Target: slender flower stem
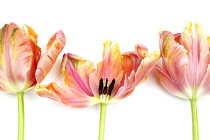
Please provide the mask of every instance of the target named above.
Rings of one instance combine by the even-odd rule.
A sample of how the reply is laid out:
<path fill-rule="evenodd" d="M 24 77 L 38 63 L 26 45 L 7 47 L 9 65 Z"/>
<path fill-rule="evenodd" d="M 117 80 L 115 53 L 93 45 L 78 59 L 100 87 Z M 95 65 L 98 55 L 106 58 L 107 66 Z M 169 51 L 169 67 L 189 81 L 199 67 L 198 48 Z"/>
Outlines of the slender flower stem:
<path fill-rule="evenodd" d="M 101 103 L 100 106 L 101 106 L 100 115 L 100 120 L 99 131 L 99 135 L 98 140 L 104 140 L 104 136 L 105 126 L 106 112 L 107 104 L 105 103 Z"/>
<path fill-rule="evenodd" d="M 17 92 L 18 106 L 18 140 L 24 140 L 24 99 L 23 95 L 24 97 L 24 92 Z"/>
<path fill-rule="evenodd" d="M 199 135 L 198 126 L 198 122 L 197 107 L 197 99 L 190 99 L 191 106 L 192 118 L 192 131 L 193 135 L 192 133 L 193 139 L 194 140 L 199 140 Z"/>

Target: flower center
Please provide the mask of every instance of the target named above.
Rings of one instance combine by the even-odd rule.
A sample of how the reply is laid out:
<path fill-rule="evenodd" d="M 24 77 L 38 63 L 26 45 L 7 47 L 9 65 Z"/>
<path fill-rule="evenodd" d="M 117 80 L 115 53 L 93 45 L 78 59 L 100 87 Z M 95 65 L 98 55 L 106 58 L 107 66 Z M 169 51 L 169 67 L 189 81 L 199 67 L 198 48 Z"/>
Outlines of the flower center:
<path fill-rule="evenodd" d="M 111 83 L 108 82 L 108 78 L 106 78 L 105 82 L 102 77 L 99 81 L 99 89 L 98 87 L 99 91 L 99 94 L 100 98 L 106 100 L 110 98 L 108 97 L 110 97 L 115 84 L 115 79 L 113 79 Z"/>

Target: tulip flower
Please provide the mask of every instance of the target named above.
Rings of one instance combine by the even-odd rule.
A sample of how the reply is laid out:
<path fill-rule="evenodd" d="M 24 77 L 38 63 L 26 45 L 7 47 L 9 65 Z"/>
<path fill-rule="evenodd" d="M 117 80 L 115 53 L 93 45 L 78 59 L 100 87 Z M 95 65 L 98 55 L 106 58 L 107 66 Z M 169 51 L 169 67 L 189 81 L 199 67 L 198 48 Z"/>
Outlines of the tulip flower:
<path fill-rule="evenodd" d="M 17 95 L 18 101 L 18 140 L 24 140 L 24 100 L 23 96 L 25 92 L 26 92 L 37 84 L 41 82 L 50 70 L 55 62 L 59 54 L 63 48 L 65 43 L 65 38 L 63 32 L 59 31 L 52 36 L 49 41 L 47 45 L 47 52 L 41 56 L 41 49 L 37 45 L 37 38 L 38 36 L 34 30 L 30 27 L 26 25 L 23 25 L 22 28 L 13 23 L 5 24 L 0 30 L 0 86 L 0 90 L 6 92 L 14 93 Z"/>
<path fill-rule="evenodd" d="M 50 98 L 63 103 L 68 106 L 79 108 L 81 108 L 93 105 L 99 103 L 101 107 L 100 119 L 99 134 L 99 140 L 104 140 L 105 119 L 106 113 L 106 108 L 109 103 L 115 102 L 125 98 L 131 94 L 136 86 L 141 82 L 145 80 L 146 77 L 155 65 L 159 58 L 159 52 L 154 52 L 148 55 L 147 48 L 139 45 L 137 45 L 137 52 L 129 52 L 121 54 L 119 48 L 118 44 L 112 45 L 112 41 L 105 41 L 104 45 L 103 60 L 97 64 L 97 69 L 94 69 L 94 65 L 93 63 L 78 56 L 73 54 L 67 53 L 63 55 L 62 66 L 62 71 L 64 78 L 64 83 L 66 84 L 60 86 L 56 83 L 51 83 L 48 85 L 37 85 L 36 90 L 38 95 Z"/>
<path fill-rule="evenodd" d="M 204 94 L 209 93 L 210 89 L 210 83 L 209 79 L 210 73 L 209 69 L 210 59 L 210 55 L 209 51 L 210 47 L 209 37 L 205 33 L 202 27 L 198 23 L 189 22 L 182 33 L 174 34 L 168 31 L 161 32 L 160 37 L 160 49 L 162 57 L 162 68 L 158 67 L 157 69 L 162 85 L 172 94 L 179 97 L 189 100 L 191 104 L 192 116 L 192 120 L 193 140 L 199 140 L 198 129 L 197 106 L 197 100 L 200 96 Z"/>

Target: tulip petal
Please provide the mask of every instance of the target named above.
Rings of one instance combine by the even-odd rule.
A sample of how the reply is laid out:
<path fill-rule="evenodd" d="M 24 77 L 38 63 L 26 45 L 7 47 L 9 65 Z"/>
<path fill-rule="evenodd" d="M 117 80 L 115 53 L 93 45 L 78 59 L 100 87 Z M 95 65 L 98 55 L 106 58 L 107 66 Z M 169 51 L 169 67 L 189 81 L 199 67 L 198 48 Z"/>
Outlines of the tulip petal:
<path fill-rule="evenodd" d="M 120 86 L 123 75 L 122 64 L 121 59 L 121 55 L 120 50 L 118 44 L 112 45 L 112 43 L 110 40 L 106 41 L 105 40 L 104 45 L 103 60 L 99 63 L 97 65 L 97 72 L 98 82 L 102 77 L 105 80 L 107 77 L 109 82 L 111 82 L 114 78 L 115 80 L 115 86 L 112 92 L 114 94 L 116 93 Z M 94 79 L 91 80 L 90 78 L 90 85 Z M 92 87 L 94 86 L 93 84 Z"/>
<path fill-rule="evenodd" d="M 89 74 L 93 72 L 94 71 L 94 67 L 93 63 L 80 57 L 79 56 L 68 53 L 69 54 L 64 54 L 62 64 L 62 72 L 64 76 L 65 80 L 65 84 L 72 88 L 73 88 L 82 93 L 86 94 L 90 96 L 93 96 L 93 94 L 89 86 Z"/>
<path fill-rule="evenodd" d="M 140 44 L 137 44 L 135 48 L 135 50 L 138 55 L 141 59 L 144 59 L 148 54 L 148 49 L 144 46 Z"/>
<path fill-rule="evenodd" d="M 135 67 L 132 68 L 134 68 L 130 74 L 131 75 L 126 75 L 123 85 L 118 91 L 116 95 L 115 94 L 114 99 L 122 99 L 128 96 L 132 93 L 134 89 L 139 83 L 143 82 L 151 70 L 153 69 L 160 57 L 160 53 L 158 51 L 156 52 L 151 53 L 153 54 L 149 54 L 143 59 L 138 67 L 139 68 L 135 70 Z M 131 58 L 136 61 L 131 62 L 134 64 L 134 65 L 139 63 L 139 58 L 137 57 L 132 53 L 127 53 L 129 54 L 123 54 L 123 57 L 131 57 Z M 123 62 L 126 64 L 129 62 L 127 61 Z"/>
<path fill-rule="evenodd" d="M 64 47 L 65 43 L 66 42 L 65 37 L 62 31 L 60 30 L 51 37 L 47 45 L 47 51 L 41 58 L 38 64 L 37 70 L 35 75 L 37 80 L 37 83 L 40 83 L 48 73 L 50 71 L 54 64 L 58 56 Z"/>
<path fill-rule="evenodd" d="M 199 24 L 195 23 L 189 22 L 187 26 L 185 27 L 184 31 L 181 35 L 181 45 L 183 45 L 188 52 L 188 62 L 189 60 L 187 67 L 187 78 L 190 86 L 195 89 L 195 88 L 199 87 L 199 86 L 207 71 L 208 63 L 208 59 L 205 58 L 207 58 L 209 54 L 209 50 L 210 46 L 208 42 L 207 37 L 208 37 L 201 26 Z"/>
<path fill-rule="evenodd" d="M 37 84 L 36 87 L 36 92 L 39 96 L 44 97 L 46 97 L 57 101 L 61 101 L 60 98 L 61 94 L 63 91 L 63 89 L 59 87 L 56 83 L 52 82 L 54 83 L 51 83 L 47 85 L 41 85 Z"/>
<path fill-rule="evenodd" d="M 22 29 L 25 33 L 32 41 L 33 42 L 36 44 L 37 44 L 38 36 L 34 30 L 30 27 L 28 25 L 24 25 L 23 24 Z"/>
<path fill-rule="evenodd" d="M 27 83 L 27 76 L 28 71 L 30 71 L 31 64 L 33 63 L 33 54 L 34 50 L 38 49 L 35 43 L 28 38 L 28 37 L 23 30 L 15 24 L 13 23 L 9 23 L 11 24 L 6 24 L 0 31 L 0 74 L 0 84 L 2 88 L 3 89 L 9 92 L 16 93 L 14 92 L 24 91 L 29 85 L 35 81 L 35 80 L 34 76 L 31 76 L 31 82 Z"/>
<path fill-rule="evenodd" d="M 182 87 L 175 82 L 177 81 L 175 81 L 168 76 L 160 67 L 156 67 L 158 68 L 156 69 L 159 77 L 160 79 L 161 84 L 166 88 L 168 92 L 178 97 L 186 99 L 189 99 L 191 96 L 189 92 L 186 91 L 189 91 L 182 88 L 184 87 Z"/>
<path fill-rule="evenodd" d="M 91 97 L 76 90 L 68 87 L 69 86 L 63 86 L 61 87 L 59 86 L 55 83 L 51 83 L 48 85 L 43 86 L 37 85 L 36 90 L 36 91 L 39 96 L 45 97 L 59 101 L 65 104 L 66 105 L 73 107 L 81 108 L 93 105 L 97 103 L 98 103 L 98 99 L 94 98 L 96 97 Z"/>
<path fill-rule="evenodd" d="M 121 86 L 116 94 L 114 95 L 113 100 L 120 100 L 125 98 L 130 95 L 133 91 L 135 87 L 136 84 L 137 86 L 137 83 L 135 83 L 135 73 L 133 70 L 131 74 L 129 77 L 126 76 L 123 82 L 123 86 Z"/>
<path fill-rule="evenodd" d="M 26 89 L 27 89 L 34 86 L 37 82 L 35 78 L 35 74 L 37 67 L 37 65 L 40 59 L 41 53 L 41 48 L 40 48 L 36 45 L 37 43 L 38 36 L 34 30 L 30 27 L 26 25 L 24 25 L 23 24 L 22 29 L 28 37 L 29 41 L 30 39 L 32 51 L 33 52 L 33 56 L 30 64 L 30 68 L 28 72 L 27 73 L 27 80 L 26 80 L 27 82 L 25 88 Z"/>
<path fill-rule="evenodd" d="M 138 83 L 142 81 L 143 80 L 144 80 L 154 67 L 159 59 L 160 59 L 160 53 L 159 51 L 155 51 L 152 53 L 147 55 L 141 62 L 141 63 L 136 72 L 135 79 L 135 83 Z"/>
<path fill-rule="evenodd" d="M 99 63 L 98 62 L 97 69 L 99 78 L 103 78 L 104 79 L 108 78 L 112 80 L 113 79 L 115 79 L 117 82 L 119 78 L 120 80 L 122 76 L 121 60 L 121 56 L 118 44 L 116 44 L 112 46 L 112 42 L 110 41 L 105 41 L 104 44 L 104 48 L 103 61 Z"/>
<path fill-rule="evenodd" d="M 133 70 L 136 71 L 138 68 L 140 64 L 142 59 L 140 58 L 139 57 L 135 52 L 130 52 L 126 53 L 123 53 L 122 56 L 122 68 L 124 72 L 124 74 L 126 74 L 127 76 L 131 76 L 130 75 Z M 141 50 L 137 51 L 140 53 L 143 53 L 139 51 Z"/>
<path fill-rule="evenodd" d="M 204 92 L 201 93 L 208 94 L 210 93 L 210 77 L 209 79 L 210 75 L 210 63 L 208 66 L 206 75 L 205 75 L 203 80 L 200 86 L 200 90 Z"/>
<path fill-rule="evenodd" d="M 187 62 L 188 64 L 187 50 L 182 46 L 177 43 L 175 39 L 176 37 L 172 33 L 168 32 L 163 32 L 161 37 L 160 40 L 160 49 L 162 57 L 162 61 L 163 69 L 164 73 L 168 75 L 171 79 L 175 79 L 177 85 L 183 89 L 190 89 L 186 76 Z"/>

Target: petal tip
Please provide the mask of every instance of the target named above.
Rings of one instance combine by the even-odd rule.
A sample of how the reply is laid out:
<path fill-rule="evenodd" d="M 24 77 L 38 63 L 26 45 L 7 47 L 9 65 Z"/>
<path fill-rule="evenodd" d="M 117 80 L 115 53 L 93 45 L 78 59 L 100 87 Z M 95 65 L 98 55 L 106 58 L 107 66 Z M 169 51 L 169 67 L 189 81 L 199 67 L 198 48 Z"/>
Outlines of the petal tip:
<path fill-rule="evenodd" d="M 144 46 L 140 44 L 136 44 L 135 49 L 136 52 L 141 59 L 143 59 L 148 55 L 148 51 L 147 47 Z"/>

